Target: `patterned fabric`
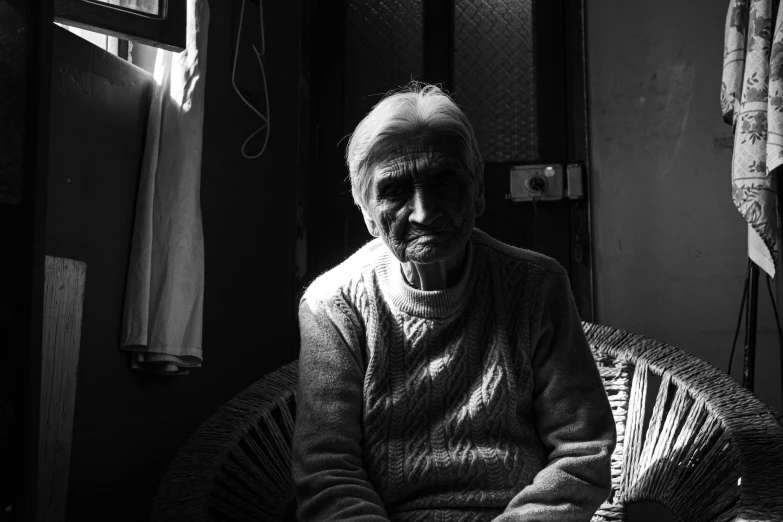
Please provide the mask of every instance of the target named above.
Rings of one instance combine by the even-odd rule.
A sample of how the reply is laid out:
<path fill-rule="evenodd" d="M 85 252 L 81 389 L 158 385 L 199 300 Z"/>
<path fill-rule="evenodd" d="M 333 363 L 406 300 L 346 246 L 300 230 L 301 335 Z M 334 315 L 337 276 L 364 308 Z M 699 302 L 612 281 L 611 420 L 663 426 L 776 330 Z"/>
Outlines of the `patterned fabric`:
<path fill-rule="evenodd" d="M 777 180 L 772 172 L 783 163 L 783 21 L 779 10 L 773 34 L 773 0 L 731 0 L 727 16 L 725 32 L 723 78 L 721 93 L 721 101 L 724 120 L 733 125 L 735 138 L 732 167 L 733 201 L 749 225 L 748 245 L 750 258 L 770 275 L 775 276 L 775 264 L 778 254 Z"/>
<path fill-rule="evenodd" d="M 587 521 L 610 491 L 609 461 L 615 438 L 615 425 L 602 384 L 583 333 L 564 269 L 549 258 L 500 243 L 474 229 L 460 282 L 442 291 L 418 291 L 406 283 L 398 262 L 380 240 L 372 241 L 344 263 L 317 279 L 306 291 L 300 307 L 301 352 L 296 427 L 293 445 L 293 473 L 301 520 L 484 521 L 536 520 Z"/>

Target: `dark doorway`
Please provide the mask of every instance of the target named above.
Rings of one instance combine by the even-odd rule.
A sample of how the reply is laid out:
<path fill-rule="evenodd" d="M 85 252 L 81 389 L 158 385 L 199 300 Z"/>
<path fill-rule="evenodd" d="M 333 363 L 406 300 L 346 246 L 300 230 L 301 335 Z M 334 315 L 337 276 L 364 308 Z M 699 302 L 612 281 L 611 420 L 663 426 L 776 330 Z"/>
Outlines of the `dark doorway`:
<path fill-rule="evenodd" d="M 582 2 L 565 0 L 507 0 L 489 3 L 475 0 L 343 0 L 327 2 L 311 1 L 313 131 L 309 188 L 308 272 L 311 279 L 345 259 L 370 238 L 351 196 L 347 170 L 343 160 L 347 135 L 385 93 L 416 79 L 441 84 L 464 110 L 474 125 L 485 162 L 486 210 L 475 225 L 499 240 L 554 257 L 568 270 L 582 319 L 593 320 L 588 196 L 585 189 L 581 198 L 530 202 L 510 200 L 510 173 L 513 166 L 551 165 L 562 167 L 563 179 L 569 164 L 581 165 L 580 186 L 587 187 L 587 145 L 585 109 Z"/>

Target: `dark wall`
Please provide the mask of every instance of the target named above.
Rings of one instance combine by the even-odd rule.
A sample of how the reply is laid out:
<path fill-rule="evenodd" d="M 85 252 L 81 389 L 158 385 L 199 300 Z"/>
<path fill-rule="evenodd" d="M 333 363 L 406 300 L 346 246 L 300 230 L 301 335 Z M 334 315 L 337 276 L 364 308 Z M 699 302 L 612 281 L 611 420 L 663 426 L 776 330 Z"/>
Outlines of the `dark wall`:
<path fill-rule="evenodd" d="M 235 22 L 241 2 L 212 2 L 209 36 L 201 195 L 206 255 L 203 366 L 182 377 L 159 377 L 132 373 L 118 345 L 127 265 L 152 78 L 148 73 L 102 51 L 66 31 L 56 28 L 54 47 L 51 154 L 47 254 L 86 261 L 87 273 L 70 474 L 68 520 L 146 521 L 160 476 L 188 436 L 221 404 L 265 374 L 297 356 L 293 260 L 295 220 L 298 83 L 299 16 L 297 3 L 265 3 L 267 53 L 265 60 L 273 125 L 266 153 L 258 160 L 243 159 L 239 146 L 258 125 L 258 120 L 235 95 L 230 78 Z"/>
<path fill-rule="evenodd" d="M 732 202 L 730 177 L 733 142 L 731 126 L 723 123 L 719 99 L 722 69 L 723 36 L 728 4 L 707 0 L 617 3 L 610 0 L 597 0 L 586 3 L 587 57 L 592 173 L 594 261 L 597 317 L 604 324 L 629 329 L 678 346 L 726 371 L 740 306 L 747 263 L 747 225 Z M 779 351 L 775 321 L 764 278 L 760 282 L 756 395 L 776 411 L 781 411 Z M 742 378 L 742 331 L 733 364 L 735 377 Z"/>
<path fill-rule="evenodd" d="M 34 196 L 29 187 L 22 187 L 25 168 L 29 168 L 24 161 L 26 124 L 25 115 L 29 113 L 26 75 L 30 58 L 27 34 L 32 16 L 27 5 L 21 2 L 0 0 L 0 222 L 3 228 L 0 261 L 0 357 L 3 362 L 0 366 L 0 520 L 10 520 L 3 510 L 13 503 L 13 483 L 20 477 L 13 477 L 14 457 L 20 450 L 15 439 L 18 424 L 22 417 L 16 410 L 16 401 L 26 381 L 18 376 L 20 356 L 24 352 L 23 316 L 21 303 L 26 302 L 23 295 L 30 290 L 23 266 L 25 258 L 23 236 L 26 227 L 22 196 L 23 188 L 27 191 L 25 197 L 29 205 Z"/>

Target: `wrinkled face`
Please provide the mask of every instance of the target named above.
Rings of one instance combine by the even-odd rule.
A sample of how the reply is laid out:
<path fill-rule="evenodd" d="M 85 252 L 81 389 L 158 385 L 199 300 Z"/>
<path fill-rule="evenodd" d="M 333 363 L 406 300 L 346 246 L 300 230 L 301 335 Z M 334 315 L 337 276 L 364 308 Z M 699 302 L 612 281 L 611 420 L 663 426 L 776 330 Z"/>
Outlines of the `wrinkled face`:
<path fill-rule="evenodd" d="M 426 264 L 445 260 L 460 252 L 473 228 L 475 219 L 483 210 L 483 194 L 474 188 L 471 174 L 460 160 L 459 150 L 455 138 L 424 135 L 407 140 L 373 169 L 364 216 L 368 229 L 373 236 L 381 237 L 399 261 Z"/>

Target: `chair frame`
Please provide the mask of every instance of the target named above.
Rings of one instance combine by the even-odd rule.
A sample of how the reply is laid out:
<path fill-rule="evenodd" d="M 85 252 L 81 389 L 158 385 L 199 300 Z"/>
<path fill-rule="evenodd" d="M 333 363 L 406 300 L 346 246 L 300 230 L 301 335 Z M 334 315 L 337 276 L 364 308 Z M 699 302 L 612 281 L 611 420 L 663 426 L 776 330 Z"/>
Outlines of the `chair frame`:
<path fill-rule="evenodd" d="M 706 362 L 665 343 L 627 331 L 584 322 L 583 326 L 602 377 L 617 425 L 618 442 L 612 457 L 612 493 L 592 518 L 593 522 L 626 521 L 626 505 L 635 501 L 656 501 L 667 507 L 679 522 L 740 522 L 783 521 L 783 428 L 778 424 L 772 411 L 736 380 Z M 227 402 L 194 433 L 172 461 L 161 482 L 153 508 L 152 521 L 279 521 L 288 519 L 294 494 L 289 471 L 295 412 L 295 392 L 298 370 L 297 359 L 264 377 Z M 652 375 L 662 379 L 657 393 L 652 393 Z M 654 398 L 651 412 L 645 409 Z"/>
<path fill-rule="evenodd" d="M 663 342 L 619 329 L 587 323 L 582 324 L 604 380 L 617 425 L 618 443 L 612 458 L 613 491 L 608 500 L 598 511 L 593 521 L 626 520 L 625 505 L 640 501 L 653 501 L 664 504 L 679 521 L 783 521 L 783 429 L 777 422 L 772 411 L 732 377 L 706 362 Z M 645 434 L 644 427 L 650 374 L 660 377 L 661 381 Z"/>

